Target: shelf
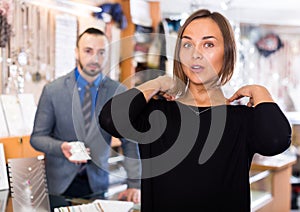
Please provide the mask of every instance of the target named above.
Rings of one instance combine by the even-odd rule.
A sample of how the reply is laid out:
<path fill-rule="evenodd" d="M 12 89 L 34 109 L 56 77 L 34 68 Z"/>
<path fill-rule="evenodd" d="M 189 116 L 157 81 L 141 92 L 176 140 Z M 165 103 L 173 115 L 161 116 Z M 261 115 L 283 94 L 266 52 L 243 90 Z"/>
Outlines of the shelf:
<path fill-rule="evenodd" d="M 256 170 L 251 170 L 250 173 L 250 180 L 249 178 L 251 193 L 251 211 L 257 211 L 265 206 L 271 202 L 273 198 L 272 193 L 272 172 L 268 170 L 264 171 Z"/>
<path fill-rule="evenodd" d="M 289 211 L 291 207 L 291 179 L 292 167 L 295 162 L 295 157 L 287 152 L 283 153 L 275 156 L 269 157 L 258 155 L 258 154 L 254 157 L 251 165 L 249 183 L 250 181 L 251 197 L 251 211 L 262 212 L 270 212 L 268 211 L 276 212 Z"/>
<path fill-rule="evenodd" d="M 250 184 L 252 184 L 256 182 L 265 178 L 270 175 L 270 171 L 266 170 L 267 171 L 250 171 L 250 177 L 249 182 L 250 180 Z"/>
<path fill-rule="evenodd" d="M 261 208 L 265 205 L 272 201 L 272 194 L 268 192 L 259 191 L 257 190 L 251 190 L 251 211 L 255 211 Z"/>

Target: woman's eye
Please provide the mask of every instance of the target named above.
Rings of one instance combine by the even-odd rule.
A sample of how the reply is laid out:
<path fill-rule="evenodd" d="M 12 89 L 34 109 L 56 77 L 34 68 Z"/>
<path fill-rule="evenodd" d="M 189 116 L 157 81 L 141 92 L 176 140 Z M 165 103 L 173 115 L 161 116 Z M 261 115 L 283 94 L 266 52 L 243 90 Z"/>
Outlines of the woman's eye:
<path fill-rule="evenodd" d="M 214 47 L 214 44 L 212 43 L 205 43 L 204 46 L 208 48 Z"/>
<path fill-rule="evenodd" d="M 185 48 L 189 48 L 193 46 L 189 43 L 184 43 L 183 46 Z"/>

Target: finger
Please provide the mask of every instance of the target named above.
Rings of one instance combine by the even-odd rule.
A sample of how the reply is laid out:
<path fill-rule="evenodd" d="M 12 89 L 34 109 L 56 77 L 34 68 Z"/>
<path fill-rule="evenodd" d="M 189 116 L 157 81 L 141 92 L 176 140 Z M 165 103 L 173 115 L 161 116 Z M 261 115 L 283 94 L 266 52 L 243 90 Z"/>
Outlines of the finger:
<path fill-rule="evenodd" d="M 229 100 L 231 102 L 235 100 L 238 100 L 244 97 L 251 97 L 251 95 L 248 91 L 244 89 L 242 91 L 241 89 L 239 90 L 230 97 Z"/>
<path fill-rule="evenodd" d="M 133 192 L 128 192 L 126 198 L 127 201 L 133 201 Z"/>
<path fill-rule="evenodd" d="M 174 100 L 176 98 L 174 97 L 173 96 L 166 93 L 166 94 L 163 95 L 164 98 L 168 100 Z"/>
<path fill-rule="evenodd" d="M 124 200 L 125 196 L 126 197 L 124 193 L 125 192 L 121 192 L 120 194 L 119 192 L 118 199 L 120 200 Z"/>
<path fill-rule="evenodd" d="M 133 200 L 134 203 L 139 203 L 140 201 L 140 197 L 138 192 L 137 191 L 134 195 Z"/>
<path fill-rule="evenodd" d="M 63 151 L 65 152 L 63 152 L 66 158 L 67 158 L 71 157 L 71 153 L 69 152 Z"/>
<path fill-rule="evenodd" d="M 254 105 L 249 101 L 247 104 L 248 107 L 252 107 Z"/>
<path fill-rule="evenodd" d="M 253 98 L 250 98 L 249 101 L 251 104 L 251 106 L 254 106 L 254 103 Z"/>
<path fill-rule="evenodd" d="M 78 164 L 78 165 L 83 163 L 87 163 L 87 160 L 70 160 L 69 158 L 69 161 L 73 163 Z"/>
<path fill-rule="evenodd" d="M 62 149 L 65 151 L 70 151 L 72 147 L 69 143 L 65 142 L 64 142 L 62 146 Z"/>
<path fill-rule="evenodd" d="M 232 102 L 239 99 L 243 97 L 243 96 L 237 93 L 233 94 L 228 100 L 230 102 Z"/>

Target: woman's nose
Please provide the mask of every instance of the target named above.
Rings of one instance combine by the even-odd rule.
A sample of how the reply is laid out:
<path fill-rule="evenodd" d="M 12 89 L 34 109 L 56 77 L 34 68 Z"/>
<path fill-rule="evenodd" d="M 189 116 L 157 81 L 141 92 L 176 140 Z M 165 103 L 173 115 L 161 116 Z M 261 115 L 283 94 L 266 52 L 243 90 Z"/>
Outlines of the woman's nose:
<path fill-rule="evenodd" d="M 194 48 L 193 50 L 193 54 L 192 55 L 193 59 L 202 59 L 203 57 L 203 55 L 198 48 Z"/>

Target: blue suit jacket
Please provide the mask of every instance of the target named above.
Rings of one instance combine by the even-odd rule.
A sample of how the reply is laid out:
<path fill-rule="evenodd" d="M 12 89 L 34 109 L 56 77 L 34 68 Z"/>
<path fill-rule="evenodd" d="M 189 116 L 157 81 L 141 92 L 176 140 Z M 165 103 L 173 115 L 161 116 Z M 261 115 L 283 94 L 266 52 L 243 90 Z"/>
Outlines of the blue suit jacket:
<path fill-rule="evenodd" d="M 126 88 L 118 82 L 114 81 L 107 77 L 103 79 L 99 86 L 99 90 L 94 115 L 91 126 L 87 134 L 85 133 L 84 126 L 84 122 L 74 71 L 65 75 L 46 85 L 43 90 L 39 101 L 35 119 L 34 126 L 30 141 L 32 146 L 37 150 L 45 153 L 45 157 L 46 173 L 49 193 L 57 195 L 62 193 L 67 189 L 79 170 L 80 166 L 70 162 L 66 159 L 61 150 L 61 144 L 65 141 L 83 141 L 87 147 L 91 150 L 92 163 L 88 163 L 87 172 L 91 189 L 95 192 L 105 192 L 108 188 L 109 181 L 108 177 L 109 171 L 108 159 L 111 153 L 110 143 L 112 136 L 102 129 L 101 129 L 98 123 L 98 116 L 104 104 L 113 96 L 118 93 L 123 92 Z M 127 181 L 129 187 L 140 188 L 140 180 L 139 180 L 141 169 L 137 144 L 122 139 L 122 146 L 124 155 L 133 158 L 137 158 L 137 160 L 125 159 L 125 167 L 128 177 Z"/>

